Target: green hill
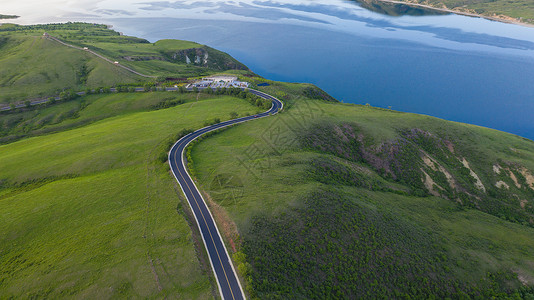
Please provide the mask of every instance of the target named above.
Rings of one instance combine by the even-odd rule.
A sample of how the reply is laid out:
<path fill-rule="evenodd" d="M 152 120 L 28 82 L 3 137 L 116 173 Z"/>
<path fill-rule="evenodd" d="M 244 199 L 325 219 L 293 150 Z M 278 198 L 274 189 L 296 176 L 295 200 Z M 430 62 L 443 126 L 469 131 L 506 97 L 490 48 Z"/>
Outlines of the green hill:
<path fill-rule="evenodd" d="M 507 133 L 430 117 L 371 107 L 340 103 L 313 85 L 273 82 L 254 76 L 227 55 L 189 42 L 165 40 L 151 44 L 133 37 L 125 37 L 99 25 L 73 23 L 60 25 L 0 26 L 0 36 L 4 39 L 1 64 L 32 60 L 36 70 L 50 70 L 43 60 L 23 53 L 37 44 L 54 60 L 53 50 L 65 58 L 56 61 L 58 68 L 70 69 L 77 63 L 95 64 L 87 79 L 107 85 L 142 84 L 147 80 L 127 73 L 110 78 L 98 74 L 124 70 L 80 50 L 70 48 L 42 37 L 43 30 L 78 47 L 87 47 L 134 70 L 158 76 L 193 77 L 222 71 L 245 75 L 251 84 L 269 83 L 259 88 L 284 101 L 284 110 L 277 115 L 233 126 L 190 145 L 188 156 L 189 164 L 216 220 L 250 298 L 270 299 L 375 298 L 534 298 L 534 142 Z M 139 92 L 131 93 L 96 94 L 0 113 L 0 298 L 159 298 L 204 299 L 217 297 L 217 287 L 194 220 L 166 163 L 168 148 L 183 134 L 214 122 L 256 113 L 262 109 L 238 97 L 203 93 Z M 5 84 L 1 91 L 28 89 L 27 96 L 65 88 L 76 76 L 75 67 L 63 84 L 59 79 L 43 83 L 33 90 L 15 80 Z M 35 73 L 23 66 L 3 72 L 23 78 Z M 192 49 L 206 49 L 209 62 L 193 62 L 202 53 Z M 73 83 L 74 89 L 90 85 Z"/>
<path fill-rule="evenodd" d="M 256 113 L 258 108 L 241 99 L 224 96 L 196 95 L 164 92 L 129 94 L 94 95 L 40 109 L 38 114 L 32 115 L 26 112 L 8 114 L 10 118 L 24 114 L 26 121 L 36 124 L 49 115 L 57 116 L 58 111 L 68 112 L 77 107 L 76 114 L 37 128 L 36 136 L 0 146 L 0 256 L 0 298 L 53 298 L 76 297 L 99 298 L 134 297 L 203 299 L 212 297 L 211 269 L 198 240 L 195 241 L 177 193 L 177 187 L 166 163 L 166 152 L 183 130 L 199 128 L 214 118 L 228 120 L 233 112 L 242 115 Z M 164 109 L 166 103 L 175 103 L 176 106 Z"/>
<path fill-rule="evenodd" d="M 58 94 L 64 89 L 73 89 L 82 90 L 88 87 L 109 86 L 119 83 L 132 83 L 141 81 L 140 77 L 129 73 L 88 54 L 72 49 L 40 36 L 0 36 L 0 101 L 4 103 L 22 101 L 30 98 L 47 97 Z"/>
<path fill-rule="evenodd" d="M 228 244 L 235 244 L 240 271 L 252 296 L 260 298 L 394 298 L 461 297 L 465 295 L 483 298 L 533 294 L 534 278 L 534 142 L 513 135 L 470 125 L 450 122 L 430 117 L 364 106 L 342 104 L 305 97 L 308 85 L 273 83 L 264 90 L 285 99 L 286 109 L 280 115 L 241 125 L 204 140 L 192 148 L 195 174 L 223 223 L 234 224 L 225 233 Z"/>
<path fill-rule="evenodd" d="M 153 82 L 159 78 L 185 78 L 212 74 L 229 70 L 247 73 L 246 67 L 226 54 L 211 48 L 191 42 L 172 40 L 163 40 L 152 44 L 143 39 L 125 36 L 102 25 L 81 23 L 22 26 L 9 24 L 0 25 L 0 103 L 23 102 L 29 98 L 47 97 L 59 94 L 62 90 L 69 89 L 80 91 L 85 89 L 136 83 Z M 155 78 L 139 76 L 102 59 L 86 51 L 68 47 L 43 35 L 46 33 L 68 44 L 87 49 L 105 57 L 112 61 L 131 68 L 141 73 Z"/>

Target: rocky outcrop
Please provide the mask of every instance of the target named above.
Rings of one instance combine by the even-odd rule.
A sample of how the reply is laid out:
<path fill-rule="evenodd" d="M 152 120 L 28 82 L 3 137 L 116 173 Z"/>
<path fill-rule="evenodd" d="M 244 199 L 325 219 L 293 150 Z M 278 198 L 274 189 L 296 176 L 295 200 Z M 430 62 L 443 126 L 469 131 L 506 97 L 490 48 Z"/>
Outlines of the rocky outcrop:
<path fill-rule="evenodd" d="M 170 61 L 180 63 L 184 63 L 190 65 L 205 67 L 218 70 L 228 70 L 232 69 L 247 70 L 246 66 L 240 63 L 226 54 L 210 48 L 208 47 L 200 47 L 198 48 L 185 49 L 167 53 Z"/>
<path fill-rule="evenodd" d="M 384 179 L 408 187 L 413 196 L 436 196 L 510 220 L 522 223 L 528 223 L 534 226 L 534 176 L 530 170 L 521 164 L 503 161 L 496 162 L 486 158 L 468 148 L 454 142 L 454 139 L 441 137 L 428 131 L 417 128 L 399 131 L 396 138 L 377 142 L 356 124 L 345 123 L 343 124 L 319 124 L 311 128 L 300 136 L 301 145 L 305 148 L 336 156 L 341 159 L 366 166 Z"/>

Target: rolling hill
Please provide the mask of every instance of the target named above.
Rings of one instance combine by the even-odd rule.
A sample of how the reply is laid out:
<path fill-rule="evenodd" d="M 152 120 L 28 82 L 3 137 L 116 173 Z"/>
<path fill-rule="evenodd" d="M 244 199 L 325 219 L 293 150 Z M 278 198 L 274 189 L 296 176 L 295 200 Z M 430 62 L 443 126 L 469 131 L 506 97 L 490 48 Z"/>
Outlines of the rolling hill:
<path fill-rule="evenodd" d="M 203 127 L 205 122 L 217 118 L 225 120 L 235 113 L 242 115 L 256 113 L 258 108 L 241 99 L 224 96 L 195 95 L 158 92 L 132 94 L 92 95 L 40 110 L 38 114 L 25 117 L 35 125 L 44 118 L 79 107 L 76 116 L 69 116 L 54 124 L 48 124 L 36 130 L 49 130 L 18 141 L 0 145 L 0 251 L 2 259 L 0 263 L 0 297 L 45 298 L 83 297 L 96 298 L 133 297 L 210 298 L 212 294 L 209 263 L 202 255 L 202 244 L 195 246 L 185 211 L 182 207 L 175 183 L 165 162 L 166 152 L 178 136 L 185 130 Z M 172 101 L 177 105 L 163 110 L 159 108 Z"/>
<path fill-rule="evenodd" d="M 246 73 L 248 69 L 243 65 L 228 55 L 209 47 L 186 41 L 166 40 L 151 43 L 146 40 L 133 37 L 124 36 L 119 33 L 109 29 L 104 25 L 80 23 L 21 26 L 10 24 L 0 25 L 0 103 L 22 102 L 29 98 L 45 98 L 58 95 L 61 91 L 71 89 L 78 91 L 113 86 L 120 84 L 132 84 L 141 85 L 158 81 L 164 81 L 166 77 L 181 78 L 208 75 L 229 70 Z M 143 74 L 154 78 L 139 76 L 97 57 L 89 52 L 68 47 L 44 35 L 45 33 L 65 43 L 92 51 L 122 65 L 132 68 Z"/>
<path fill-rule="evenodd" d="M 307 92 L 312 86 L 271 82 L 264 90 L 285 100 L 286 108 L 281 115 L 229 129 L 194 146 L 191 153 L 194 163 L 194 173 L 222 224 L 227 224 L 225 233 L 228 244 L 233 245 L 241 274 L 252 297 L 265 298 L 425 298 L 431 295 L 438 298 L 532 296 L 534 280 L 534 180 L 534 142 L 520 137 L 480 127 L 446 121 L 435 118 L 371 107 L 330 102 Z"/>
<path fill-rule="evenodd" d="M 534 298 L 534 142 L 517 136 L 485 128 L 381 108 L 340 103 L 318 88 L 309 84 L 273 82 L 257 76 L 226 54 L 191 42 L 165 40 L 154 43 L 121 35 L 102 25 L 71 23 L 67 24 L 0 27 L 0 65 L 13 65 L 5 74 L 21 78 L 4 83 L 1 91 L 3 99 L 38 96 L 66 88 L 77 90 L 93 86 L 172 84 L 166 78 L 194 78 L 201 74 L 232 73 L 249 81 L 253 86 L 284 101 L 284 110 L 280 114 L 227 128 L 190 145 L 187 153 L 189 166 L 217 222 L 249 298 L 269 299 L 376 298 Z M 218 297 L 216 284 L 194 220 L 165 162 L 172 143 L 187 132 L 217 121 L 258 113 L 260 108 L 238 97 L 210 93 L 150 92 L 95 94 L 0 113 L 0 298 L 158 298 L 209 299 Z M 44 31 L 79 47 L 86 47 L 144 74 L 161 77 L 152 83 L 82 51 L 67 47 L 42 37 Z M 86 84 L 76 83 L 77 64 L 90 66 Z M 58 68 L 72 72 L 53 76 L 43 56 L 56 63 Z M 35 70 L 12 68 L 25 59 L 32 62 Z M 50 83 L 35 74 L 42 72 L 50 75 Z"/>

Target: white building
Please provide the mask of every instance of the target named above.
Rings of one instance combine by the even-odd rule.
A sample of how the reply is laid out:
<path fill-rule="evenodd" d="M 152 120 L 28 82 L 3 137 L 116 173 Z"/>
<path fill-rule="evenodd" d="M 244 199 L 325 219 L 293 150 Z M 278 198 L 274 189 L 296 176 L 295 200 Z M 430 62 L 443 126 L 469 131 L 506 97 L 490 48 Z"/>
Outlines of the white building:
<path fill-rule="evenodd" d="M 216 82 L 220 81 L 227 82 L 232 82 L 237 80 L 237 77 L 233 76 L 217 75 L 219 76 L 215 76 L 207 77 L 203 78 L 204 81 L 211 81 Z"/>
<path fill-rule="evenodd" d="M 202 80 L 189 84 L 188 87 L 192 87 L 203 88 L 211 87 L 213 89 L 234 87 L 239 88 L 248 88 L 248 82 L 244 82 L 238 81 L 236 76 L 226 76 L 222 75 L 220 76 L 214 76 L 202 78 Z"/>

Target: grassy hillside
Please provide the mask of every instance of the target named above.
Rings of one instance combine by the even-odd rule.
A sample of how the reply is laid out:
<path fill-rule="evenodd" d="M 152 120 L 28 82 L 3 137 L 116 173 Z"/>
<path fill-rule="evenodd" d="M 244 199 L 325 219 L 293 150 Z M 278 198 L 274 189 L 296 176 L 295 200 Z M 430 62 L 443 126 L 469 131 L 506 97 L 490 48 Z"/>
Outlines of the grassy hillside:
<path fill-rule="evenodd" d="M 0 32 L 0 102 L 8 102 L 23 101 L 29 98 L 46 97 L 59 94 L 60 91 L 66 88 L 81 90 L 87 87 L 109 86 L 121 83 L 132 83 L 142 81 L 140 77 L 117 67 L 79 50 L 72 49 L 38 35 L 30 36 L 5 35 Z"/>
<path fill-rule="evenodd" d="M 276 116 L 241 125 L 204 140 L 192 148 L 194 171 L 220 223 L 224 224 L 224 234 L 252 297 L 265 298 L 324 298 L 332 296 L 342 298 L 407 297 L 426 298 L 433 295 L 439 298 L 467 295 L 474 297 L 532 296 L 534 283 L 534 142 L 513 135 L 474 126 L 446 121 L 430 117 L 362 106 L 315 100 L 305 96 L 321 93 L 306 93 L 311 87 L 307 85 L 273 83 L 265 90 L 286 100 L 285 111 Z"/>
<path fill-rule="evenodd" d="M 0 114 L 0 145 L 27 137 L 62 131 L 82 126 L 107 118 L 121 114 L 149 110 L 153 110 L 175 106 L 190 101 L 209 98 L 208 95 L 191 93 L 181 94 L 161 92 L 152 93 L 118 93 L 105 96 L 106 101 L 101 101 L 103 95 L 90 95 L 67 101 L 60 101 L 34 107 L 19 109 L 15 111 L 5 111 Z"/>
<path fill-rule="evenodd" d="M 58 123 L 51 122 L 34 128 L 42 131 L 64 129 L 59 132 L 28 138 L 0 146 L 0 257 L 0 298 L 62 298 L 66 297 L 87 298 L 164 298 L 197 299 L 213 298 L 211 270 L 197 239 L 196 244 L 178 197 L 176 184 L 168 172 L 168 166 L 165 162 L 167 149 L 182 130 L 203 127 L 205 122 L 214 118 L 229 119 L 231 113 L 246 114 L 256 113 L 258 108 L 241 99 L 224 96 L 201 95 L 198 100 L 189 94 L 165 93 L 96 95 L 42 109 L 0 116 L 0 120 L 19 116 L 31 128 L 51 114 Z M 66 118 L 57 117 L 61 111 L 66 112 L 76 108 L 76 114 Z M 178 105 L 165 109 L 158 109 L 173 101 Z"/>
<path fill-rule="evenodd" d="M 460 12 L 465 12 L 512 21 L 517 21 L 527 23 L 534 24 L 534 2 L 527 0 L 400 0 L 401 2 L 412 3 L 427 5 L 438 8 L 444 8 Z M 391 11 L 390 7 L 387 6 L 381 7 L 380 0 L 355 0 L 378 10 Z"/>
<path fill-rule="evenodd" d="M 469 0 L 470 1 L 462 0 L 427 0 L 424 2 L 437 7 L 444 6 L 450 9 L 460 10 L 460 11 L 464 10 L 487 16 L 502 16 L 509 17 L 528 23 L 534 23 L 534 2 L 527 0 Z M 421 3 L 424 1 L 417 1 Z"/>
<path fill-rule="evenodd" d="M 133 37 L 124 36 L 102 25 L 79 23 L 22 26 L 10 24 L 0 25 L 0 103 L 21 102 L 29 98 L 53 96 L 65 89 L 81 90 L 119 84 L 138 83 L 157 80 L 136 75 L 97 57 L 86 51 L 70 48 L 43 36 L 45 32 L 67 43 L 80 47 L 85 47 L 112 60 L 129 67 L 143 74 L 163 78 L 185 78 L 205 75 L 232 70 L 236 72 L 249 73 L 246 67 L 228 55 L 209 47 L 186 41 L 170 40 L 163 40 L 152 44 L 145 40 Z"/>

